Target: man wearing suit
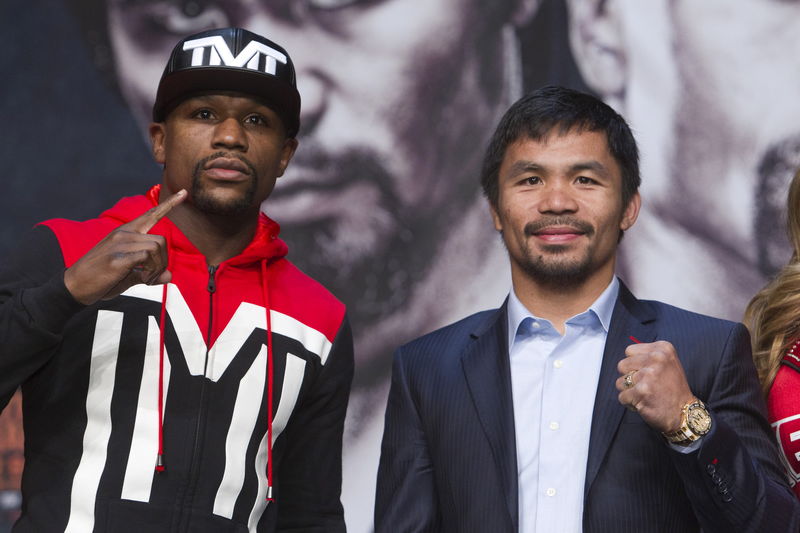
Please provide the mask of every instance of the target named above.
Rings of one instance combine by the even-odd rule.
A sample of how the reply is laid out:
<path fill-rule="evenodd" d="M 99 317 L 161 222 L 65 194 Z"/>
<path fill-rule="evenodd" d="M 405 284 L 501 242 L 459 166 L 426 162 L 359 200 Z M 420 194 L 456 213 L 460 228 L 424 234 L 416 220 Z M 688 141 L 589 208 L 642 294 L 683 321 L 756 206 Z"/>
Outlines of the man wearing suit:
<path fill-rule="evenodd" d="M 379 532 L 675 532 L 798 532 L 799 507 L 782 478 L 752 363 L 747 332 L 742 325 L 695 314 L 658 302 L 637 300 L 614 275 L 618 241 L 636 220 L 640 208 L 638 150 L 627 124 L 614 110 L 590 95 L 550 86 L 523 97 L 503 117 L 491 141 L 483 164 L 482 183 L 495 224 L 509 253 L 513 289 L 501 309 L 478 313 L 399 348 L 395 356 L 378 479 L 375 529 Z"/>

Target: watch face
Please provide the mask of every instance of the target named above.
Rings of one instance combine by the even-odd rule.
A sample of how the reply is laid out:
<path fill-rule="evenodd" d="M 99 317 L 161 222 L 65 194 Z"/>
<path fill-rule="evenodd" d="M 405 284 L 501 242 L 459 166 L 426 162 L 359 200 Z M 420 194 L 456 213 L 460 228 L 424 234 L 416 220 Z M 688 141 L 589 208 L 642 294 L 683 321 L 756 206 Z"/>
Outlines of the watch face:
<path fill-rule="evenodd" d="M 689 407 L 687 415 L 687 424 L 692 432 L 699 435 L 704 435 L 711 429 L 711 419 L 707 411 L 699 405 L 694 405 Z"/>

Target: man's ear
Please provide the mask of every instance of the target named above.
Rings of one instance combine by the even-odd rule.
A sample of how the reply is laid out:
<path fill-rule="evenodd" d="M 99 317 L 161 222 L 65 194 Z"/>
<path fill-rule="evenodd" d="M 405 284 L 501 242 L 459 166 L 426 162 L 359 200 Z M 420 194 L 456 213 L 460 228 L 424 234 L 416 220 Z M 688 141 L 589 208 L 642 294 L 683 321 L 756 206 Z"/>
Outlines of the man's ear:
<path fill-rule="evenodd" d="M 620 230 L 625 231 L 631 228 L 637 219 L 641 208 L 641 197 L 638 190 L 631 198 L 624 210 L 622 218 L 620 222 Z"/>
<path fill-rule="evenodd" d="M 570 43 L 574 58 L 584 80 L 592 90 L 598 94 L 604 101 L 616 109 L 620 109 L 624 94 L 627 75 L 627 58 L 625 46 L 625 37 L 619 12 L 620 6 L 618 0 L 568 0 Z"/>
<path fill-rule="evenodd" d="M 299 144 L 296 138 L 287 138 L 284 142 L 281 153 L 281 157 L 279 165 L 279 170 L 278 177 L 281 177 L 284 173 L 290 162 Z"/>
<path fill-rule="evenodd" d="M 165 164 L 165 123 L 151 123 L 148 129 L 151 145 L 152 154 L 156 162 L 161 165 Z"/>
<path fill-rule="evenodd" d="M 493 205 L 491 201 L 487 202 L 489 203 L 490 213 L 492 218 L 493 224 L 496 230 L 497 231 L 502 233 L 503 229 L 502 222 L 498 214 L 497 206 Z"/>

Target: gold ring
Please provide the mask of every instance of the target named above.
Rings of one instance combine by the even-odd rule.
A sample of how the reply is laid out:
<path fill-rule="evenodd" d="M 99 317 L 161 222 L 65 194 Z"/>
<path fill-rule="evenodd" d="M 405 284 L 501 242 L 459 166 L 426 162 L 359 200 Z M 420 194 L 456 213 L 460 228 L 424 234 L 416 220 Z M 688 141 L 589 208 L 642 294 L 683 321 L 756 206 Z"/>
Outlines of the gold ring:
<path fill-rule="evenodd" d="M 625 389 L 630 388 L 634 386 L 635 384 L 633 380 L 633 376 L 637 371 L 638 370 L 633 370 L 625 375 L 623 382 Z"/>

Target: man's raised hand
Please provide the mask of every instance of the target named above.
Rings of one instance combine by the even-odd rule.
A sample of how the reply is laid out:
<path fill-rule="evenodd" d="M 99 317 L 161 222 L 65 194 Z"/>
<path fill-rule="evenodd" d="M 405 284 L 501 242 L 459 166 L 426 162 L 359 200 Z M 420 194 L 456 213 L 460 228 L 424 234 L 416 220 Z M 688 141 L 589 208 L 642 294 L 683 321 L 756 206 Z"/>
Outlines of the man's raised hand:
<path fill-rule="evenodd" d="M 147 234 L 153 226 L 186 198 L 187 194 L 185 190 L 181 190 L 133 220 L 114 230 L 65 271 L 64 279 L 66 287 L 76 300 L 86 305 L 90 305 L 100 300 L 114 298 L 135 284 L 144 283 L 150 285 L 170 282 L 171 274 L 167 269 L 167 245 L 164 236 Z"/>
<path fill-rule="evenodd" d="M 684 370 L 674 346 L 669 342 L 661 340 L 651 343 L 639 343 L 628 346 L 625 351 L 626 357 L 619 362 L 617 366 L 620 376 L 616 381 L 619 402 L 637 410 L 647 424 L 663 433 L 673 431 L 680 428 L 682 407 L 694 397 L 686 378 Z"/>

